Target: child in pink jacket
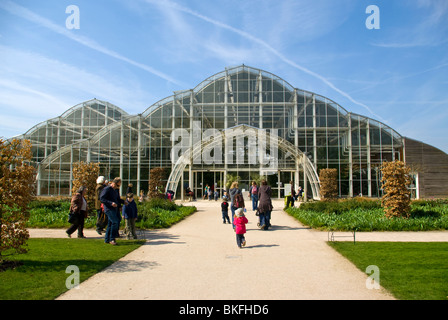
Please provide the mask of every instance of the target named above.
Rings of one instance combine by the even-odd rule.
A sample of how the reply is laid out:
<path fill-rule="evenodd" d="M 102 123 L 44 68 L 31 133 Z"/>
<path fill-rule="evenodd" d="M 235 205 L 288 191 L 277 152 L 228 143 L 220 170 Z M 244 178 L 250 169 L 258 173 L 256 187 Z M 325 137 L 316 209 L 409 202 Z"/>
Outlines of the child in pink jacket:
<path fill-rule="evenodd" d="M 244 208 L 240 208 L 235 211 L 235 213 L 234 222 L 236 235 L 236 239 L 238 247 L 241 248 L 246 245 L 246 241 L 244 235 L 246 232 L 246 225 L 248 221 L 244 214 Z"/>

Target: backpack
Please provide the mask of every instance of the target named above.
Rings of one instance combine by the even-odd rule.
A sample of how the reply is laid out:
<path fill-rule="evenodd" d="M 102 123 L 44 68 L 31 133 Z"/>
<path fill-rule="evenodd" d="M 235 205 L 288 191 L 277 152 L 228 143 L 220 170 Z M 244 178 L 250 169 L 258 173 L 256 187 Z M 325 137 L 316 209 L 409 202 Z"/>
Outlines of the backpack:
<path fill-rule="evenodd" d="M 242 195 L 239 193 L 237 193 L 234 198 L 233 205 L 234 203 L 234 207 L 239 208 L 243 207 L 244 203 L 244 201 Z"/>

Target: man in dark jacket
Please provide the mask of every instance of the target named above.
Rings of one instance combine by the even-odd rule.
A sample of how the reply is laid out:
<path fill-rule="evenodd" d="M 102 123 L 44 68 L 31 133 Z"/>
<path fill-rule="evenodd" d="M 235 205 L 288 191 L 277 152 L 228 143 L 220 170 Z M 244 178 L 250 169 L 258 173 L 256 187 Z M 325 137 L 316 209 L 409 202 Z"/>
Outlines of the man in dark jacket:
<path fill-rule="evenodd" d="M 115 238 L 118 233 L 120 220 L 120 216 L 119 211 L 124 201 L 120 198 L 119 191 L 118 191 L 121 185 L 121 178 L 115 178 L 111 184 L 111 185 L 104 188 L 100 196 L 100 200 L 103 204 L 104 209 L 106 214 L 108 218 L 108 224 L 105 236 L 105 243 L 109 243 L 116 246 Z"/>

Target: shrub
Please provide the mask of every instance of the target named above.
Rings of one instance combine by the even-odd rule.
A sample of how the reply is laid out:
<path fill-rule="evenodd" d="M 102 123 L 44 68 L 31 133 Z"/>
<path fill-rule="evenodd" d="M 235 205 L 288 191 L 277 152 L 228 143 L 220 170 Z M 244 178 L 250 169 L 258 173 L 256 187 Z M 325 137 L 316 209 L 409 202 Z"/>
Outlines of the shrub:
<path fill-rule="evenodd" d="M 299 210 L 308 210 L 330 214 L 329 213 L 339 214 L 358 208 L 365 209 L 367 210 L 381 208 L 381 204 L 379 200 L 372 199 L 359 197 L 359 198 L 344 199 L 331 201 L 322 201 L 302 203 L 299 208 Z"/>
<path fill-rule="evenodd" d="M 154 198 L 149 201 L 138 204 L 138 217 L 136 225 L 140 228 L 152 229 L 153 228 L 164 228 L 168 227 L 177 222 L 196 211 L 196 207 L 189 207 L 179 206 L 172 202 L 165 199 Z"/>
<path fill-rule="evenodd" d="M 96 181 L 98 177 L 99 173 L 99 163 L 86 163 L 81 161 L 73 164 L 73 181 L 72 194 L 75 194 L 78 189 L 82 186 L 87 187 L 86 202 L 87 200 L 90 212 L 93 212 L 95 208 L 96 190 Z"/>
<path fill-rule="evenodd" d="M 173 202 L 163 199 L 156 198 L 146 202 L 141 203 L 137 202 L 138 212 L 137 227 L 145 229 L 162 228 L 166 228 L 197 211 L 195 207 L 177 205 Z M 37 201 L 37 200 L 30 203 L 29 207 L 30 211 L 30 219 L 28 220 L 27 227 L 32 228 L 65 228 L 71 225 L 67 222 L 70 205 L 70 200 L 59 200 L 53 201 L 49 200 Z M 85 221 L 85 228 L 95 228 L 96 224 L 96 216 L 89 216 Z"/>
<path fill-rule="evenodd" d="M 156 198 L 162 198 L 166 195 L 164 193 L 165 191 L 165 185 L 163 181 L 167 173 L 165 168 L 154 168 L 150 170 L 149 188 L 148 195 L 149 199 Z"/>
<path fill-rule="evenodd" d="M 2 253 L 7 250 L 12 249 L 18 252 L 26 252 L 24 246 L 29 237 L 29 233 L 26 229 L 26 222 L 28 218 L 28 210 L 27 206 L 34 194 L 34 176 L 35 168 L 29 164 L 32 158 L 31 144 L 29 140 L 20 140 L 14 139 L 7 143 L 0 138 L 0 264 L 2 261 Z"/>
<path fill-rule="evenodd" d="M 157 208 L 166 210 L 173 211 L 177 210 L 178 206 L 173 202 L 165 199 L 159 198 L 153 198 L 146 202 L 141 203 L 141 206 L 148 209 Z"/>
<path fill-rule="evenodd" d="M 422 200 L 414 201 L 411 205 L 410 215 L 408 219 L 404 219 L 400 217 L 386 217 L 382 208 L 379 200 L 363 198 L 354 198 L 345 200 L 325 202 L 302 203 L 299 208 L 288 208 L 286 211 L 304 224 L 316 229 L 346 231 L 350 230 L 367 231 L 410 231 L 433 230 L 448 230 L 448 201 L 444 200 L 430 201 Z"/>
<path fill-rule="evenodd" d="M 411 182 L 409 175 L 410 169 L 406 166 L 404 162 L 396 160 L 397 161 L 383 163 L 381 168 L 382 174 L 382 189 L 384 190 L 384 194 L 382 198 L 382 205 L 385 211 L 387 217 L 409 217 L 410 211 L 410 195 L 409 186 Z"/>
<path fill-rule="evenodd" d="M 320 190 L 321 194 L 322 200 L 327 201 L 336 199 L 338 195 L 337 178 L 337 170 L 335 169 L 321 169 L 319 172 L 319 178 L 321 186 Z"/>

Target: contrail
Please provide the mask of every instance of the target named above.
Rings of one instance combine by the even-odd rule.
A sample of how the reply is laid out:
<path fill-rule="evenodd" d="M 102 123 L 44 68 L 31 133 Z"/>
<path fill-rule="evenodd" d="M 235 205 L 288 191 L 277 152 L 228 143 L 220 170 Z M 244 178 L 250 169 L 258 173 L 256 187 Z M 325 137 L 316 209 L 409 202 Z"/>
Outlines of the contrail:
<path fill-rule="evenodd" d="M 128 58 L 114 51 L 110 50 L 90 39 L 89 38 L 77 35 L 69 30 L 54 23 L 47 19 L 36 14 L 30 10 L 10 1 L 0 1 L 0 8 L 1 8 L 15 15 L 45 27 L 55 32 L 73 40 L 81 44 L 94 50 L 137 67 L 155 75 L 172 83 L 182 86 L 183 84 L 179 82 L 167 75 L 151 67 Z"/>
<path fill-rule="evenodd" d="M 238 29 L 226 24 L 203 15 L 186 7 L 170 1 L 150 0 L 146 0 L 146 2 L 157 5 L 163 5 L 184 12 L 221 28 L 226 29 L 260 45 L 264 47 L 284 62 L 295 68 L 304 72 L 320 80 L 337 92 L 352 102 L 366 109 L 368 112 L 384 122 L 387 122 L 376 114 L 366 105 L 357 101 L 347 93 L 338 88 L 332 83 L 324 77 L 292 61 L 285 56 L 266 42 L 242 30 Z"/>

